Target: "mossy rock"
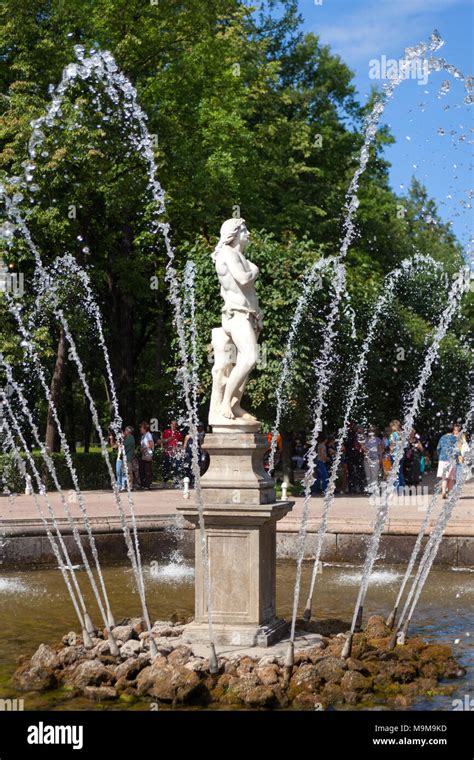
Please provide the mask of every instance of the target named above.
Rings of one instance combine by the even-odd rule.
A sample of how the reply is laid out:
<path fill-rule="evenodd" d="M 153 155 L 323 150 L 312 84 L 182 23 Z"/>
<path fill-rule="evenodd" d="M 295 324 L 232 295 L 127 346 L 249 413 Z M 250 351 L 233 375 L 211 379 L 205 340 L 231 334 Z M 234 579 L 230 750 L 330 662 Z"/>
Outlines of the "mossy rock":
<path fill-rule="evenodd" d="M 119 694 L 118 700 L 126 704 L 132 704 L 137 702 L 138 700 L 135 694 L 130 693 L 126 691 L 124 691 Z"/>
<path fill-rule="evenodd" d="M 441 662 L 452 659 L 452 651 L 450 647 L 446 645 L 436 644 L 427 644 L 420 653 L 419 657 L 422 662 L 432 661 L 433 662 Z"/>

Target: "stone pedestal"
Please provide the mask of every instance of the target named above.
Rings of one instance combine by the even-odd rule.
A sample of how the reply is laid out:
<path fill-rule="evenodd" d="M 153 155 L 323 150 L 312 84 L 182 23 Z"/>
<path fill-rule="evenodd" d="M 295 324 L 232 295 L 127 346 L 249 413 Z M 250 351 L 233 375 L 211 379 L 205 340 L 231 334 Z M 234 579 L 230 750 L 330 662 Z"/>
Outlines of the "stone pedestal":
<path fill-rule="evenodd" d="M 268 446 L 266 437 L 253 430 L 229 425 L 227 429 L 222 425 L 212 434 L 206 436 L 204 447 L 210 456 L 210 468 L 201 480 L 211 585 L 211 601 L 214 638 L 216 644 L 244 646 L 269 646 L 284 636 L 288 625 L 276 616 L 275 600 L 276 588 L 276 523 L 292 509 L 293 501 L 276 502 L 274 482 L 263 469 L 263 455 Z M 188 502 L 178 508 L 185 518 L 196 526 L 195 543 L 196 550 L 195 619 L 185 630 L 185 639 L 191 642 L 206 641 L 209 636 L 207 609 L 197 506 Z"/>

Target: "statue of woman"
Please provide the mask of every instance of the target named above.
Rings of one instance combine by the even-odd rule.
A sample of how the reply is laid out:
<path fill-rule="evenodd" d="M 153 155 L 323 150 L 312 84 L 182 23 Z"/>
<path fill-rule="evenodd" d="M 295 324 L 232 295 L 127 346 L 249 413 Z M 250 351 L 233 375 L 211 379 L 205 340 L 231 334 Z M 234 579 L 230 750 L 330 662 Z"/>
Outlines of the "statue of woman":
<path fill-rule="evenodd" d="M 259 272 L 258 267 L 246 259 L 244 251 L 249 239 L 249 234 L 243 218 L 232 218 L 224 222 L 221 228 L 219 242 L 213 254 L 213 258 L 220 284 L 220 290 L 224 303 L 222 310 L 222 327 L 213 329 L 212 334 L 212 343 L 214 351 L 213 384 L 209 420 L 210 425 L 227 424 L 233 420 L 240 424 L 257 424 L 257 419 L 242 409 L 240 402 L 250 373 L 257 363 L 258 355 L 258 338 L 262 328 L 262 317 L 255 288 L 255 282 Z"/>

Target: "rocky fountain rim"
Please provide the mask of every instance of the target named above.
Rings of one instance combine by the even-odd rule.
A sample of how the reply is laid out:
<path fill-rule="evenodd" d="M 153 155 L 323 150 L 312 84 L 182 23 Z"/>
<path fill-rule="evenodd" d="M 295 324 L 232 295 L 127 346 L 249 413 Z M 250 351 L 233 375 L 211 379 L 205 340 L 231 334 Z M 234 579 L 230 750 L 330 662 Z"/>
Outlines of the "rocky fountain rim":
<path fill-rule="evenodd" d="M 370 708 L 375 703 L 398 709 L 409 706 L 416 697 L 451 694 L 455 687 L 440 683 L 441 679 L 456 679 L 466 674 L 456 661 L 449 646 L 427 642 L 420 638 L 409 638 L 404 645 L 389 651 L 390 630 L 381 616 L 373 615 L 368 620 L 364 631 L 354 635 L 353 656 L 346 660 L 340 659 L 347 633 L 341 631 L 325 634 L 314 632 L 315 622 L 306 627 L 301 623 L 293 668 L 286 667 L 284 660 L 285 642 L 263 649 L 234 647 L 232 651 L 218 652 L 219 672 L 213 676 L 209 671 L 209 661 L 197 645 L 184 644 L 182 637 L 185 624 L 168 621 L 156 621 L 153 626 L 153 635 L 158 651 L 158 656 L 150 657 L 148 633 L 141 618 L 126 618 L 113 630 L 120 652 L 118 657 L 111 657 L 109 643 L 103 631 L 96 631 L 91 651 L 84 648 L 81 637 L 72 632 L 63 637 L 61 645 L 55 648 L 42 644 L 31 658 L 21 657 L 22 663 L 11 679 L 14 688 L 22 692 L 43 692 L 60 689 L 68 697 L 84 697 L 93 702 L 120 702 L 126 710 L 127 704 L 139 703 L 182 709 L 189 705 L 213 709 L 284 709 L 313 710 Z"/>

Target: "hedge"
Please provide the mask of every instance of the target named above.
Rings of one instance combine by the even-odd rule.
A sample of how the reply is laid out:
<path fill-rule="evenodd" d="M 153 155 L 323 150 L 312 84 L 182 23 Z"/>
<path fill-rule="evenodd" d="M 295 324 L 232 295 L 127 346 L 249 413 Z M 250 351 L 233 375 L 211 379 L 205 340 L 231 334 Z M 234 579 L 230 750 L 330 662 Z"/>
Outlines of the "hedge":
<path fill-rule="evenodd" d="M 104 459 L 100 453 L 81 453 L 71 455 L 73 465 L 76 471 L 81 489 L 86 490 L 110 488 L 110 481 Z M 7 486 L 11 492 L 25 492 L 25 479 L 20 473 L 11 456 L 3 454 L 0 458 L 0 476 L 2 487 Z M 74 487 L 70 473 L 63 453 L 51 453 L 51 457 L 62 489 L 68 490 Z M 34 452 L 32 457 L 43 481 L 46 486 L 47 490 L 55 490 L 55 486 L 51 475 L 40 453 Z M 32 477 L 32 482 L 36 490 L 36 480 L 24 456 L 22 457 Z"/>
<path fill-rule="evenodd" d="M 81 490 L 96 490 L 111 489 L 111 483 L 106 464 L 101 453 L 95 452 L 91 453 L 79 453 L 70 455 L 77 474 Z M 25 491 L 25 480 L 19 471 L 11 455 L 0 455 L 0 489 L 7 487 L 12 493 L 21 493 Z M 59 483 L 63 490 L 74 489 L 72 478 L 65 459 L 64 453 L 52 453 L 50 456 L 53 461 Z M 50 473 L 40 453 L 35 451 L 32 455 L 43 482 L 48 490 L 55 490 L 55 486 Z M 153 462 L 153 480 L 161 479 L 162 458 L 158 450 Z M 32 474 L 24 455 L 21 457 L 27 466 L 28 471 Z M 115 473 L 115 454 L 111 458 L 113 468 Z M 33 487 L 37 490 L 36 479 L 32 476 Z"/>

